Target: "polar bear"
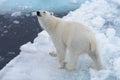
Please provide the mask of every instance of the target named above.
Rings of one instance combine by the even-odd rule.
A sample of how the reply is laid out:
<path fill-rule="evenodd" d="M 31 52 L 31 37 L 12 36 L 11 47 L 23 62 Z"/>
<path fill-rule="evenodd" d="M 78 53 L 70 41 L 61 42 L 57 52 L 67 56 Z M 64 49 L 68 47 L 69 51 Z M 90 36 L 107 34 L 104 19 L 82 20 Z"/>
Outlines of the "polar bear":
<path fill-rule="evenodd" d="M 70 21 L 66 21 L 57 17 L 55 17 L 52 13 L 45 11 L 37 11 L 36 14 L 37 14 L 38 22 L 40 23 L 41 27 L 47 31 L 51 38 L 56 49 L 58 58 L 60 64 L 60 68 L 65 68 L 69 70 L 69 71 L 73 71 L 76 70 L 78 61 L 80 55 L 86 53 L 90 56 L 93 61 L 93 65 L 92 63 L 91 67 L 98 70 L 103 69 L 103 66 L 99 53 L 96 40 L 94 35 L 90 29 L 82 24 L 75 22 Z M 67 62 L 65 61 L 66 55 L 66 50 L 68 50 L 69 57 L 69 61 Z"/>

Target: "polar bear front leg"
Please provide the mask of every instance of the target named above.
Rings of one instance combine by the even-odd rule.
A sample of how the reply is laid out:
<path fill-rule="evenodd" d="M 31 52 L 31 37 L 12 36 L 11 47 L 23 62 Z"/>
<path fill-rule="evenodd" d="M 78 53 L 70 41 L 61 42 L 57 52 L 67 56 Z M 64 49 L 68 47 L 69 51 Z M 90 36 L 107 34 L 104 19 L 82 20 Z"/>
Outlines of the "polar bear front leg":
<path fill-rule="evenodd" d="M 63 44 L 59 44 L 56 48 L 57 52 L 57 54 L 59 62 L 59 67 L 60 69 L 65 68 L 66 63 L 65 58 L 66 52 L 66 48 Z"/>
<path fill-rule="evenodd" d="M 70 71 L 75 71 L 76 70 L 79 58 L 79 54 L 78 53 L 73 51 L 69 51 L 69 60 L 66 65 L 66 69 Z"/>

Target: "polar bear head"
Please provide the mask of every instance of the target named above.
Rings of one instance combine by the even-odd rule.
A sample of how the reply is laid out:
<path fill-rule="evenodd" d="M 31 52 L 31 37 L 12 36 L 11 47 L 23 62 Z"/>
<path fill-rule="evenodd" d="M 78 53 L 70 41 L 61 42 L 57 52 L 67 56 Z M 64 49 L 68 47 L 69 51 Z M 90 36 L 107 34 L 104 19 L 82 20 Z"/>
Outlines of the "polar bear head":
<path fill-rule="evenodd" d="M 55 25 L 56 21 L 56 20 L 55 16 L 52 15 L 54 14 L 46 11 L 38 11 L 36 12 L 38 20 L 40 24 L 43 29 L 48 29 L 49 28 L 50 30 L 50 27 Z"/>
<path fill-rule="evenodd" d="M 38 18 L 43 19 L 48 19 L 52 17 L 53 15 L 54 14 L 46 11 L 37 11 L 36 13 Z"/>

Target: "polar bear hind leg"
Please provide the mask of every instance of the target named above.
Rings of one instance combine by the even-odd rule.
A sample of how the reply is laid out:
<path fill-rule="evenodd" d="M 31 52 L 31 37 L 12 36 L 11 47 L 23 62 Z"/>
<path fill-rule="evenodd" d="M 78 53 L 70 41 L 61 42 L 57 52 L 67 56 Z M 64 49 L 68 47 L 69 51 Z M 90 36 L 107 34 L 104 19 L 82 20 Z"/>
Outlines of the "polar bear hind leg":
<path fill-rule="evenodd" d="M 88 54 L 91 58 L 93 61 L 93 62 L 90 67 L 97 70 L 105 69 L 105 67 L 103 65 L 99 54 L 98 51 L 93 51 Z"/>
<path fill-rule="evenodd" d="M 91 58 L 93 61 L 93 65 L 92 63 L 91 68 L 98 70 L 105 69 L 105 67 L 103 66 L 101 58 L 99 53 L 97 44 L 95 43 L 97 43 L 95 37 L 93 36 L 89 38 L 91 39 L 89 39 L 90 41 L 90 45 L 89 43 L 90 47 L 89 45 L 89 50 L 88 54 Z"/>

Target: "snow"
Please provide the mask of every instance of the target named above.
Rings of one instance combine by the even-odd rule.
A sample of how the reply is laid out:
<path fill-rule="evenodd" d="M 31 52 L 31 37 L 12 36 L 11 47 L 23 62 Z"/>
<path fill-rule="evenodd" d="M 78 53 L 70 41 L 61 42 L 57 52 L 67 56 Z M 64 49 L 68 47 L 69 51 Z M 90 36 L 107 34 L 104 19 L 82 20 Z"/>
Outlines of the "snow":
<path fill-rule="evenodd" d="M 36 16 L 36 12 L 32 12 L 31 14 L 32 16 Z"/>
<path fill-rule="evenodd" d="M 93 18 L 91 22 L 93 25 L 91 25 L 97 28 L 101 28 L 105 23 L 105 21 L 102 17 L 98 16 L 94 18 Z M 99 23 L 98 24 L 98 22 L 99 22 Z"/>
<path fill-rule="evenodd" d="M 114 2 L 120 4 L 120 0 L 111 0 Z"/>
<path fill-rule="evenodd" d="M 8 54 L 14 55 L 16 53 L 14 52 L 8 52 Z"/>
<path fill-rule="evenodd" d="M 116 30 L 113 28 L 108 28 L 106 32 L 107 37 L 114 37 L 116 33 Z"/>
<path fill-rule="evenodd" d="M 33 43 L 29 42 L 24 45 L 20 47 L 21 51 L 20 54 L 8 63 L 0 72 L 0 80 L 59 80 L 57 79 L 62 80 L 120 80 L 120 36 L 117 36 L 118 33 L 116 28 L 114 27 L 120 27 L 115 25 L 117 24 L 112 24 L 116 20 L 118 24 L 119 12 L 119 7 L 115 7 L 118 6 L 120 6 L 105 0 L 92 0 L 91 2 L 87 1 L 86 3 L 82 4 L 82 6 L 76 10 L 75 11 L 71 11 L 68 15 L 63 17 L 64 21 L 65 20 L 80 22 L 86 25 L 92 29 L 97 39 L 98 45 L 100 49 L 100 53 L 104 63 L 107 69 L 106 70 L 96 71 L 92 69 L 89 69 L 89 64 L 90 66 L 91 60 L 87 57 L 89 56 L 83 55 L 80 59 L 78 68 L 76 72 L 69 72 L 66 70 L 62 69 L 58 69 L 58 61 L 56 57 L 51 57 L 49 54 L 49 52 L 55 50 L 51 40 L 49 36 L 46 31 L 43 31 L 37 35 L 39 36 L 35 38 Z M 109 20 L 111 24 L 109 24 L 108 23 Z"/>
<path fill-rule="evenodd" d="M 5 36 L 3 35 L 5 34 L 0 34 L 1 37 Z"/>
<path fill-rule="evenodd" d="M 2 26 L 5 28 L 7 28 L 7 26 Z"/>
<path fill-rule="evenodd" d="M 118 58 L 116 58 L 113 63 L 114 68 L 115 72 L 115 75 L 118 76 L 119 80 L 120 78 L 120 57 Z"/>
<path fill-rule="evenodd" d="M 22 10 L 29 9 L 33 8 L 32 7 L 32 6 L 23 5 L 19 5 L 18 8 Z"/>

